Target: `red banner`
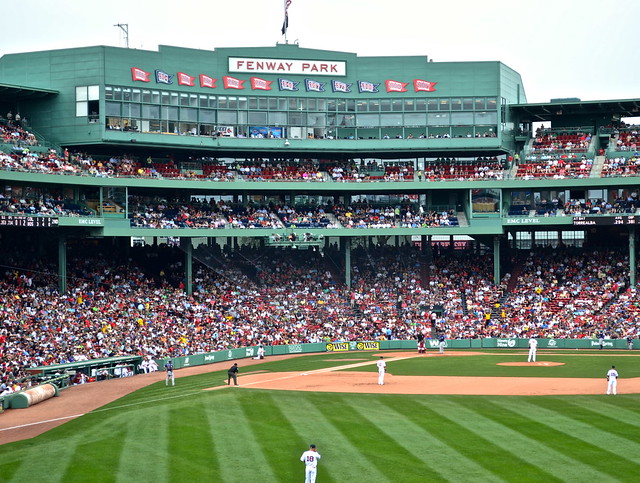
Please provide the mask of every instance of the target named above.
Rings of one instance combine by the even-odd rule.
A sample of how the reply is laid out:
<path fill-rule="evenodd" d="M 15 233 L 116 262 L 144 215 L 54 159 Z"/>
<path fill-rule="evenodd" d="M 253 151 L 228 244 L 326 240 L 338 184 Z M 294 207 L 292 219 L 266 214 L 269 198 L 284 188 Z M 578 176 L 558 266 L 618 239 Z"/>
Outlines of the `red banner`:
<path fill-rule="evenodd" d="M 406 86 L 409 84 L 398 81 L 392 80 L 387 80 L 385 81 L 386 91 L 389 92 L 407 92 Z"/>
<path fill-rule="evenodd" d="M 209 76 L 204 74 L 200 74 L 199 78 L 200 80 L 200 86 L 203 87 L 212 88 L 216 88 L 216 83 L 217 79 L 215 79 Z"/>
<path fill-rule="evenodd" d="M 241 90 L 244 89 L 244 85 L 245 80 L 241 80 L 230 76 L 223 76 L 223 84 L 225 89 L 237 89 Z"/>
<path fill-rule="evenodd" d="M 178 81 L 178 85 L 194 86 L 195 84 L 195 77 L 182 72 L 178 72 L 177 75 Z"/>
<path fill-rule="evenodd" d="M 252 77 L 250 78 L 251 84 L 251 88 L 254 90 L 271 90 L 271 83 L 274 81 L 268 81 L 264 79 L 256 77 Z"/>
<path fill-rule="evenodd" d="M 430 92 L 436 91 L 435 86 L 438 82 L 431 82 L 419 79 L 415 79 L 413 82 L 415 91 L 417 92 L 421 91 Z"/>
<path fill-rule="evenodd" d="M 152 74 L 136 67 L 131 67 L 132 80 L 135 81 L 150 82 L 149 76 Z"/>

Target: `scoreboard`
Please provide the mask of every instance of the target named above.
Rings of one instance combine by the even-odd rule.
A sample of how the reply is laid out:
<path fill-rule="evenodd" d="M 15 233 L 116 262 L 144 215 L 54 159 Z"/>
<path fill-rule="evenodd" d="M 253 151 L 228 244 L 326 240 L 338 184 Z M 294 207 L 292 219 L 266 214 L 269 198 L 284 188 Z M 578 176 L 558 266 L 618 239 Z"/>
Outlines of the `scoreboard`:
<path fill-rule="evenodd" d="M 32 216 L 6 215 L 0 215 L 0 227 L 4 226 L 13 227 L 34 227 L 38 228 L 55 227 L 59 226 L 59 219 L 56 217 Z"/>
<path fill-rule="evenodd" d="M 573 226 L 600 226 L 623 225 L 637 225 L 640 221 L 640 216 L 634 215 L 624 215 L 620 216 L 575 216 L 573 219 Z"/>

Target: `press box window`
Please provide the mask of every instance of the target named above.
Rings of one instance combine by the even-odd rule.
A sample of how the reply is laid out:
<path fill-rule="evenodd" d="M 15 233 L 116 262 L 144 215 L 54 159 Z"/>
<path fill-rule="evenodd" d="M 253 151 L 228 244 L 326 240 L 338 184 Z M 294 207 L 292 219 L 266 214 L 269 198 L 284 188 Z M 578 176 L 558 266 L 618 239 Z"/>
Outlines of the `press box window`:
<path fill-rule="evenodd" d="M 98 122 L 99 118 L 99 85 L 95 85 L 91 86 L 76 86 L 76 117 L 86 117 L 90 123 Z"/>

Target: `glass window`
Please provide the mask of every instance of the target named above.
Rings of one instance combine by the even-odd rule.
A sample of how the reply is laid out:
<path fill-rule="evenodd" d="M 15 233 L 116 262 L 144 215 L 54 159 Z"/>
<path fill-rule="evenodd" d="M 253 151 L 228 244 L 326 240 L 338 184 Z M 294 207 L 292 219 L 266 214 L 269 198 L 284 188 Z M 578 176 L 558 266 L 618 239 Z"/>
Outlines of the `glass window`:
<path fill-rule="evenodd" d="M 401 100 L 393 100 L 392 103 L 392 111 L 397 112 L 402 112 L 403 106 L 403 101 Z"/>
<path fill-rule="evenodd" d="M 451 114 L 451 125 L 474 125 L 474 112 L 455 112 Z"/>
<path fill-rule="evenodd" d="M 226 108 L 227 106 L 227 100 L 226 96 L 219 96 L 217 100 L 218 104 L 218 108 Z"/>
<path fill-rule="evenodd" d="M 197 109 L 189 108 L 181 108 L 180 112 L 180 116 L 182 121 L 197 121 Z"/>
<path fill-rule="evenodd" d="M 212 108 L 216 108 L 217 106 L 217 98 L 214 96 L 209 96 L 209 107 Z"/>
<path fill-rule="evenodd" d="M 238 105 L 237 102 L 237 97 L 233 96 L 230 96 L 228 97 L 227 108 L 232 109 L 236 109 Z"/>
<path fill-rule="evenodd" d="M 90 85 L 92 86 L 88 86 L 88 100 L 93 101 L 99 100 L 99 86 L 97 85 Z"/>
<path fill-rule="evenodd" d="M 411 99 L 409 99 L 404 101 L 404 110 L 405 112 L 410 111 L 414 111 L 415 109 L 415 100 Z"/>
<path fill-rule="evenodd" d="M 151 96 L 151 102 L 155 104 L 159 104 L 160 102 L 160 92 L 158 91 L 152 91 Z M 133 91 L 132 94 L 133 96 Z"/>
<path fill-rule="evenodd" d="M 483 110 L 486 108 L 485 103 L 485 98 L 475 98 L 475 110 Z"/>
<path fill-rule="evenodd" d="M 148 119 L 159 119 L 160 117 L 160 110 L 159 106 L 155 105 L 143 105 L 142 108 L 142 117 Z"/>
<path fill-rule="evenodd" d="M 450 125 L 450 114 L 446 113 L 427 113 L 427 125 L 432 126 L 446 126 Z"/>
<path fill-rule="evenodd" d="M 168 92 L 162 92 L 161 95 L 161 103 L 164 105 L 169 105 L 170 103 L 170 96 Z"/>
<path fill-rule="evenodd" d="M 267 124 L 267 113 L 265 112 L 249 112 L 248 119 L 249 124 L 260 126 L 266 126 Z"/>
<path fill-rule="evenodd" d="M 438 109 L 438 100 L 436 99 L 429 99 L 427 102 L 427 109 L 430 111 L 437 111 Z"/>
<path fill-rule="evenodd" d="M 200 96 L 199 97 L 199 107 L 205 107 L 203 108 L 209 107 L 209 100 L 208 96 L 204 95 Z"/>
<path fill-rule="evenodd" d="M 268 106 L 269 110 L 276 111 L 278 108 L 278 99 L 276 98 L 269 98 L 268 101 Z M 287 108 L 285 107 L 282 109 L 284 110 Z"/>
<path fill-rule="evenodd" d="M 143 90 L 142 93 L 142 102 L 149 103 L 151 102 L 151 91 L 149 90 Z M 127 89 L 123 89 L 123 96 L 124 100 L 129 100 L 130 98 L 130 91 Z"/>
<path fill-rule="evenodd" d="M 330 112 L 334 112 L 336 111 L 336 107 L 337 105 L 335 100 L 331 99 L 327 100 L 327 111 Z"/>
<path fill-rule="evenodd" d="M 456 111 L 462 110 L 462 103 L 461 99 L 452 99 L 451 102 L 451 110 Z"/>
<path fill-rule="evenodd" d="M 218 123 L 224 125 L 233 125 L 237 124 L 237 111 L 230 111 L 218 110 Z"/>
<path fill-rule="evenodd" d="M 497 110 L 497 100 L 494 98 L 487 98 L 487 109 L 492 110 Z"/>
<path fill-rule="evenodd" d="M 113 88 L 109 86 L 106 86 L 105 89 L 105 99 L 108 100 L 113 99 Z"/>
<path fill-rule="evenodd" d="M 317 99 L 317 110 L 322 111 L 328 110 L 327 109 L 327 104 L 325 99 Z"/>
<path fill-rule="evenodd" d="M 336 102 L 337 106 L 337 111 L 340 112 L 345 112 L 346 110 L 346 101 L 344 100 L 339 100 Z"/>
<path fill-rule="evenodd" d="M 200 111 L 200 122 L 205 123 L 215 123 L 216 115 L 215 117 L 216 112 L 217 111 L 204 109 Z"/>
<path fill-rule="evenodd" d="M 259 97 L 261 98 L 258 98 L 258 109 L 263 109 L 261 110 L 268 109 L 268 99 L 263 97 Z"/>
<path fill-rule="evenodd" d="M 140 102 L 141 100 L 141 90 L 139 89 L 132 89 L 131 92 L 131 98 L 133 102 Z"/>
<path fill-rule="evenodd" d="M 117 116 L 119 117 L 121 115 L 120 110 L 121 105 L 120 103 L 112 102 L 107 102 L 105 103 L 106 115 L 109 116 Z"/>
<path fill-rule="evenodd" d="M 384 112 L 388 112 L 391 111 L 391 101 L 387 100 L 382 100 L 380 103 L 380 110 Z"/>
<path fill-rule="evenodd" d="M 186 94 L 180 94 L 180 106 L 188 107 L 189 105 L 189 96 Z"/>
<path fill-rule="evenodd" d="M 189 97 L 189 106 L 192 107 L 197 107 L 198 105 L 198 96 L 195 94 L 191 94 Z"/>
<path fill-rule="evenodd" d="M 368 110 L 371 112 L 379 112 L 380 110 L 380 101 L 378 100 L 370 100 L 368 103 Z"/>
<path fill-rule="evenodd" d="M 277 109 L 282 111 L 286 111 L 287 109 L 287 99 L 285 98 L 278 98 L 278 102 Z"/>
<path fill-rule="evenodd" d="M 177 121 L 178 119 L 178 109 L 177 107 L 173 107 L 163 106 L 162 109 L 162 119 L 167 120 Z"/>
<path fill-rule="evenodd" d="M 420 111 L 422 112 L 426 111 L 427 107 L 427 103 L 426 100 L 421 99 L 417 99 L 419 100 L 416 100 L 416 108 L 415 106 L 416 111 Z"/>
<path fill-rule="evenodd" d="M 497 112 L 475 112 L 475 124 L 480 125 L 497 125 Z"/>
<path fill-rule="evenodd" d="M 83 117 L 88 115 L 88 103 L 87 101 L 84 101 L 80 102 L 76 102 L 76 116 L 79 117 Z"/>
<path fill-rule="evenodd" d="M 474 106 L 474 102 L 473 98 L 463 98 L 462 101 L 462 109 L 465 110 L 473 110 Z"/>
<path fill-rule="evenodd" d="M 114 87 L 113 90 L 113 99 L 116 100 L 122 100 L 122 89 L 118 87 Z"/>
<path fill-rule="evenodd" d="M 288 102 L 288 106 L 289 110 L 293 110 L 297 109 L 298 105 L 297 100 L 296 98 L 289 98 Z"/>
<path fill-rule="evenodd" d="M 415 127 L 417 126 L 421 127 L 426 125 L 426 113 L 422 112 L 423 113 L 405 113 L 404 118 L 405 125 Z"/>
<path fill-rule="evenodd" d="M 317 108 L 317 104 L 316 99 L 308 99 L 306 100 L 309 111 L 310 110 L 316 110 Z"/>
<path fill-rule="evenodd" d="M 346 111 L 349 112 L 355 112 L 355 100 L 347 100 L 346 105 Z"/>
<path fill-rule="evenodd" d="M 450 103 L 449 99 L 440 99 L 439 102 L 439 110 L 442 111 L 446 111 L 450 110 Z"/>
<path fill-rule="evenodd" d="M 472 199 L 472 208 L 473 212 L 481 213 L 492 212 L 498 212 L 500 203 L 500 190 L 494 189 L 471 189 Z"/>
<path fill-rule="evenodd" d="M 140 117 L 141 109 L 139 104 L 134 104 L 126 103 L 122 105 L 122 109 L 123 117 Z"/>
<path fill-rule="evenodd" d="M 289 112 L 289 116 L 288 117 L 289 121 L 289 125 L 294 126 L 302 126 L 306 125 L 306 113 L 302 112 L 298 112 L 294 111 L 295 112 Z"/>
<path fill-rule="evenodd" d="M 403 122 L 403 117 L 401 113 L 396 114 L 380 114 L 380 126 L 391 127 L 402 126 Z"/>
<path fill-rule="evenodd" d="M 247 98 L 245 97 L 239 97 L 238 100 L 238 108 L 241 109 L 247 109 Z"/>
<path fill-rule="evenodd" d="M 86 86 L 80 86 L 76 87 L 76 101 L 87 101 L 87 90 Z"/>
<path fill-rule="evenodd" d="M 377 127 L 380 125 L 379 120 L 379 114 L 358 114 L 356 118 L 356 127 Z"/>
<path fill-rule="evenodd" d="M 283 112 L 279 112 L 275 111 L 277 112 L 269 112 L 268 115 L 269 125 L 272 126 L 285 126 L 287 122 L 287 113 Z"/>
<path fill-rule="evenodd" d="M 258 107 L 258 99 L 255 97 L 252 97 L 248 98 L 248 108 L 251 109 L 257 109 Z"/>

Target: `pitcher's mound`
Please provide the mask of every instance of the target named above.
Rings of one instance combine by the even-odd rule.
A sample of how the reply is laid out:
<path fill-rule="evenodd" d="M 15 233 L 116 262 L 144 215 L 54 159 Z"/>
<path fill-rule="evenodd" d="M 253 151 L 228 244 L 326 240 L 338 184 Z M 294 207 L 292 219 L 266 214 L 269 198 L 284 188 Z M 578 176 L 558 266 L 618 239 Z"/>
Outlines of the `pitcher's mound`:
<path fill-rule="evenodd" d="M 536 362 L 508 362 L 498 363 L 495 365 L 508 366 L 556 366 L 565 365 L 565 363 L 555 362 L 549 362 L 540 361 Z"/>

